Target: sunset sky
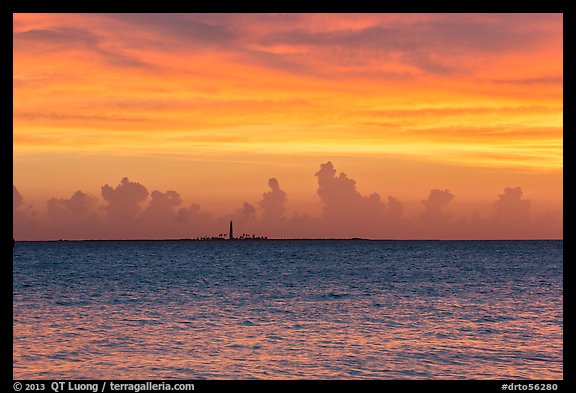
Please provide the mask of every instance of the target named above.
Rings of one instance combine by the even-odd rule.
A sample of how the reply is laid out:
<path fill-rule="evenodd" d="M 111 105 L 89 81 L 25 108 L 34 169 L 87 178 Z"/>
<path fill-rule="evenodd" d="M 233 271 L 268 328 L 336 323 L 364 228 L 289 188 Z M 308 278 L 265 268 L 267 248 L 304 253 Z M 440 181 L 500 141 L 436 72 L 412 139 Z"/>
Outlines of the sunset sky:
<path fill-rule="evenodd" d="M 563 67 L 562 14 L 14 14 L 13 138 L 15 237 L 24 239 L 83 238 L 185 237 L 216 233 L 224 221 L 233 218 L 248 231 L 279 237 L 457 238 L 562 238 Z M 123 185 L 134 190 L 133 199 L 120 200 Z M 504 221 L 510 227 L 496 234 Z"/>

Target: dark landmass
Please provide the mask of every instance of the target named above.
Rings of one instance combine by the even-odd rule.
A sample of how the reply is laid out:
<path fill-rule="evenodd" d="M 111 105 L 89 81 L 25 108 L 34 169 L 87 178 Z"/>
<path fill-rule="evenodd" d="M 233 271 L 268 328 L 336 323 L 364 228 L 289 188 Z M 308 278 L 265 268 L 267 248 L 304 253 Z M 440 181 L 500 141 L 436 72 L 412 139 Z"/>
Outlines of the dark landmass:
<path fill-rule="evenodd" d="M 447 241 L 460 241 L 464 242 L 471 241 L 489 242 L 508 241 L 563 241 L 563 239 L 380 239 L 354 238 L 285 238 L 252 237 L 248 238 L 234 238 L 232 242 L 241 241 L 363 241 L 367 242 L 376 241 L 425 241 L 429 242 L 432 241 L 436 242 Z M 21 240 L 13 242 L 14 246 L 18 243 L 47 242 L 142 242 L 161 241 L 184 242 L 210 242 L 214 241 L 219 242 L 221 241 L 230 242 L 228 238 L 214 237 L 197 237 L 199 238 L 153 239 L 78 239 L 70 240 L 66 239 L 52 240 Z"/>

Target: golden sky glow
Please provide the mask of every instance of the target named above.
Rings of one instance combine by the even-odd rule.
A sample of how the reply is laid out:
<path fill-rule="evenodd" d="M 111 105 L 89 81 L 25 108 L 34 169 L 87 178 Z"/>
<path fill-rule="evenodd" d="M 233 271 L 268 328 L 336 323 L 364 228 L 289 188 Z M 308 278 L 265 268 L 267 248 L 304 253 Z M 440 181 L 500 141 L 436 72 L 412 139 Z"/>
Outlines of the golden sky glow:
<path fill-rule="evenodd" d="M 227 214 L 249 199 L 255 205 L 270 178 L 275 176 L 288 196 L 288 210 L 320 214 L 315 174 L 320 164 L 332 160 L 337 170 L 350 174 L 362 194 L 394 195 L 408 203 L 425 199 L 431 188 L 449 189 L 459 202 L 483 201 L 489 206 L 506 187 L 521 186 L 535 208 L 562 212 L 563 65 L 561 14 L 351 14 L 268 15 L 264 14 L 14 14 L 14 184 L 26 200 L 42 211 L 41 202 L 53 197 L 68 198 L 78 189 L 98 197 L 103 184 L 116 185 L 124 175 L 153 189 L 178 191 L 187 205 L 194 202 L 217 214 Z"/>

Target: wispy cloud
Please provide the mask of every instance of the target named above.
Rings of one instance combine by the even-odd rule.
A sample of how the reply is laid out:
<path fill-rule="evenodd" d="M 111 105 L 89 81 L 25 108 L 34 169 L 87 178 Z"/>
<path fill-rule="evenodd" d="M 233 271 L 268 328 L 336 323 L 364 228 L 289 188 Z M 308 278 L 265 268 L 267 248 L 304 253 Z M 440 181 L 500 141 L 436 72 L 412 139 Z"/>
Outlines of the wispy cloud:
<path fill-rule="evenodd" d="M 152 65 L 135 57 L 119 51 L 115 51 L 105 48 L 104 41 L 101 36 L 87 29 L 67 26 L 56 26 L 49 29 L 32 29 L 15 32 L 13 34 L 14 51 L 23 51 L 29 54 L 39 54 L 53 52 L 67 52 L 80 51 L 90 55 L 94 55 L 103 62 L 109 65 L 123 67 L 132 67 L 152 69 Z"/>
<path fill-rule="evenodd" d="M 236 42 L 236 36 L 225 23 L 221 24 L 213 24 L 200 22 L 194 15 L 164 13 L 158 14 L 139 13 L 135 14 L 108 14 L 102 15 L 108 19 L 113 19 L 129 25 L 135 25 L 160 36 L 170 45 L 172 41 L 176 41 L 192 46 L 197 44 L 213 46 L 227 46 Z"/>
<path fill-rule="evenodd" d="M 492 81 L 496 83 L 518 85 L 539 85 L 544 84 L 559 85 L 563 85 L 563 76 L 545 76 L 541 77 L 528 78 L 514 79 L 493 79 Z"/>

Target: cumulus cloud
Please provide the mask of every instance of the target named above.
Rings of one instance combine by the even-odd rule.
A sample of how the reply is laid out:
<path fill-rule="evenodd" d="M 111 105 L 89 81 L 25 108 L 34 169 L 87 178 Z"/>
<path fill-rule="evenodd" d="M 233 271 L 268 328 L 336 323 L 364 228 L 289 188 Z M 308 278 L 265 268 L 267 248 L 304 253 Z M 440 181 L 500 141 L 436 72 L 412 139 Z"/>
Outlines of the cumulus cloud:
<path fill-rule="evenodd" d="M 151 198 L 148 204 L 139 216 L 139 229 L 140 236 L 147 238 L 157 238 L 162 236 L 163 233 L 165 237 L 171 237 L 175 236 L 176 213 L 175 208 L 180 205 L 182 201 L 180 195 L 175 191 L 171 190 L 166 192 L 162 192 L 155 190 L 150 194 Z"/>
<path fill-rule="evenodd" d="M 361 196 L 356 190 L 356 182 L 353 180 L 348 178 L 346 174 L 342 172 L 339 176 L 336 176 L 336 171 L 332 163 L 330 161 L 320 165 L 320 170 L 314 174 L 318 179 L 319 188 L 317 192 L 327 208 L 339 205 L 345 205 L 359 200 Z"/>
<path fill-rule="evenodd" d="M 246 220 L 250 220 L 254 219 L 256 214 L 256 210 L 254 206 L 247 202 L 244 202 L 243 206 L 239 211 L 238 213 Z"/>
<path fill-rule="evenodd" d="M 82 239 L 91 238 L 91 234 L 99 226 L 97 212 L 97 199 L 80 191 L 76 191 L 69 199 L 60 199 L 52 198 L 47 203 L 47 210 L 51 235 L 56 238 L 77 239 Z"/>
<path fill-rule="evenodd" d="M 493 216 L 487 220 L 492 231 L 492 235 L 501 238 L 517 238 L 519 233 L 527 234 L 531 237 L 538 237 L 537 233 L 541 230 L 530 218 L 531 201 L 527 199 L 523 199 L 523 192 L 521 187 L 506 187 L 503 193 L 498 195 L 498 199 L 492 204 L 495 210 Z"/>
<path fill-rule="evenodd" d="M 218 215 L 203 211 L 198 203 L 180 207 L 183 201 L 179 193 L 173 190 L 163 192 L 156 190 L 149 193 L 145 186 L 126 177 L 115 187 L 103 185 L 101 195 L 107 205 L 99 209 L 99 199 L 77 190 L 70 198 L 52 198 L 46 204 L 48 221 L 37 215 L 13 185 L 13 209 L 14 235 L 16 239 L 62 239 L 191 238 L 227 233 L 229 219 L 234 221 L 236 235 L 244 233 L 270 237 L 313 238 L 338 238 L 361 237 L 380 239 L 479 239 L 558 238 L 562 236 L 561 212 L 549 211 L 535 219 L 531 217 L 532 202 L 525 198 L 521 187 L 506 187 L 491 205 L 493 212 L 484 216 L 477 213 L 456 215 L 447 210 L 456 197 L 447 189 L 432 189 L 426 199 L 422 201 L 423 211 L 407 216 L 403 202 L 391 195 L 384 202 L 378 193 L 363 195 L 357 190 L 356 181 L 344 173 L 338 173 L 329 160 L 315 173 L 318 183 L 317 193 L 323 208 L 322 216 L 315 217 L 288 211 L 286 194 L 277 178 L 269 178 L 268 189 L 257 204 L 245 202 L 230 214 Z M 104 213 L 101 220 L 98 212 Z"/>
<path fill-rule="evenodd" d="M 82 221 L 89 217 L 95 211 L 97 202 L 96 198 L 90 196 L 78 190 L 70 199 L 52 199 L 47 202 L 47 211 L 50 218 L 56 222 L 69 221 L 71 220 L 76 221 Z"/>
<path fill-rule="evenodd" d="M 13 224 L 14 238 L 18 240 L 24 238 L 24 239 L 30 236 L 34 236 L 38 234 L 38 222 L 35 217 L 36 213 L 32 210 L 31 206 L 25 204 L 25 199 L 15 186 L 13 184 Z"/>
<path fill-rule="evenodd" d="M 253 226 L 256 221 L 257 217 L 256 218 L 257 209 L 251 204 L 247 202 L 244 202 L 242 207 L 238 208 L 234 214 L 229 217 L 233 221 L 242 225 L 246 230 Z"/>
<path fill-rule="evenodd" d="M 180 223 L 185 224 L 191 223 L 195 221 L 203 221 L 212 217 L 209 213 L 202 212 L 200 205 L 196 204 L 192 204 L 188 207 L 182 208 L 178 210 L 177 214 L 176 221 Z"/>
<path fill-rule="evenodd" d="M 430 238 L 441 238 L 450 235 L 453 231 L 452 222 L 453 218 L 452 214 L 445 212 L 445 206 L 449 204 L 454 198 L 454 195 L 448 190 L 433 189 L 430 192 L 427 199 L 422 201 L 424 205 L 424 210 L 418 218 L 417 223 L 420 227 L 420 236 Z"/>
<path fill-rule="evenodd" d="M 215 236 L 228 230 L 228 223 L 227 218 L 218 218 L 208 212 L 203 211 L 199 204 L 192 204 L 188 207 L 180 208 L 176 214 L 176 230 L 179 238 L 192 238 L 204 236 Z"/>
<path fill-rule="evenodd" d="M 523 221 L 528 221 L 530 217 L 531 200 L 526 199 L 522 199 L 523 192 L 521 187 L 506 187 L 503 194 L 498 194 L 498 200 L 493 203 L 496 209 L 495 218 L 502 223 L 516 221 L 514 222 Z"/>
<path fill-rule="evenodd" d="M 263 199 L 258 203 L 263 210 L 263 221 L 278 221 L 283 219 L 285 210 L 286 194 L 280 187 L 278 180 L 275 177 L 268 180 L 268 185 L 271 190 L 263 194 Z"/>
<path fill-rule="evenodd" d="M 427 199 L 421 202 L 425 205 L 425 209 L 423 213 L 423 217 L 439 218 L 444 215 L 443 208 L 446 205 L 454 199 L 454 195 L 446 189 L 445 190 L 433 189 L 430 193 Z"/>
<path fill-rule="evenodd" d="M 107 213 L 107 219 L 111 222 L 124 222 L 136 219 L 141 209 L 139 204 L 148 198 L 148 192 L 145 186 L 136 182 L 130 182 L 128 178 L 124 177 L 115 189 L 106 184 L 102 188 L 102 197 L 110 204 L 104 208 Z"/>
<path fill-rule="evenodd" d="M 320 165 L 320 170 L 314 174 L 318 177 L 318 188 L 317 193 L 324 206 L 324 214 L 323 218 L 326 222 L 331 224 L 334 231 L 344 231 L 352 236 L 366 236 L 376 232 L 377 228 L 384 224 L 384 214 L 386 205 L 382 202 L 379 193 L 373 193 L 368 196 L 362 196 L 356 189 L 356 182 L 343 172 L 338 175 L 331 161 Z"/>
<path fill-rule="evenodd" d="M 19 208 L 23 205 L 23 198 L 22 196 L 15 186 L 13 186 L 13 209 L 15 210 Z"/>
<path fill-rule="evenodd" d="M 402 203 L 396 198 L 392 196 L 388 196 L 388 210 L 389 218 L 396 220 L 400 220 L 404 219 L 404 207 Z"/>
<path fill-rule="evenodd" d="M 175 216 L 174 208 L 181 204 L 182 201 L 180 196 L 177 192 L 172 190 L 164 193 L 156 190 L 150 194 L 151 198 L 150 202 L 141 214 L 141 218 L 145 220 L 149 220 L 153 221 L 157 220 L 162 221 L 172 221 Z"/>

